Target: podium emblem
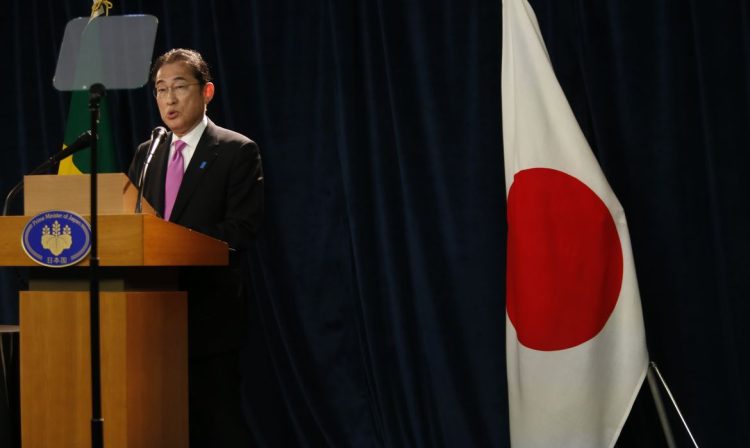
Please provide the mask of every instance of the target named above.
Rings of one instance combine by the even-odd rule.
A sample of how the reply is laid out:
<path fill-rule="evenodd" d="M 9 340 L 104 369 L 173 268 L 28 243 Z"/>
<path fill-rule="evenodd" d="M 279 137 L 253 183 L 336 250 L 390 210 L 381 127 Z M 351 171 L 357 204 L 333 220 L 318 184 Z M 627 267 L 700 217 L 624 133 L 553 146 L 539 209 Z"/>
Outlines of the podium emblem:
<path fill-rule="evenodd" d="M 77 263 L 87 256 L 91 248 L 91 231 L 89 223 L 79 215 L 72 212 L 61 210 L 50 210 L 38 214 L 29 220 L 23 230 L 21 243 L 24 251 L 32 260 L 41 265 L 55 268 L 71 266 Z"/>

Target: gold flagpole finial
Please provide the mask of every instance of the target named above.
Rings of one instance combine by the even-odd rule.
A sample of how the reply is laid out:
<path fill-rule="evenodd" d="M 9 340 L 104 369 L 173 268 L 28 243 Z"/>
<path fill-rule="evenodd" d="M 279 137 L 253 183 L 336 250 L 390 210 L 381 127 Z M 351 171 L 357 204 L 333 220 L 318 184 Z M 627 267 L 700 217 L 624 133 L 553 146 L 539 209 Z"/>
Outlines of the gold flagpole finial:
<path fill-rule="evenodd" d="M 112 2 L 108 0 L 93 0 L 93 4 L 92 6 L 90 19 L 93 19 L 99 16 L 104 15 L 108 15 L 110 10 L 113 6 Z"/>

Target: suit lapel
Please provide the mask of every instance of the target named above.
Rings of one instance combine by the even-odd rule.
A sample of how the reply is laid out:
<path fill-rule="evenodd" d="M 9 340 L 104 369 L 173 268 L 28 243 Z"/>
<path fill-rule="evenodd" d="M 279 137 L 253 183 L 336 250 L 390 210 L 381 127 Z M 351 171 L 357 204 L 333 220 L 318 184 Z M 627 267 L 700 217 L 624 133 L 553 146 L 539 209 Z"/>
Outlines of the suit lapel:
<path fill-rule="evenodd" d="M 203 179 L 205 174 L 208 170 L 218 154 L 218 139 L 213 130 L 214 124 L 209 120 L 208 124 L 197 146 L 185 173 L 169 220 L 175 222 L 180 218 L 192 195 Z M 166 179 L 166 169 L 164 178 Z"/>

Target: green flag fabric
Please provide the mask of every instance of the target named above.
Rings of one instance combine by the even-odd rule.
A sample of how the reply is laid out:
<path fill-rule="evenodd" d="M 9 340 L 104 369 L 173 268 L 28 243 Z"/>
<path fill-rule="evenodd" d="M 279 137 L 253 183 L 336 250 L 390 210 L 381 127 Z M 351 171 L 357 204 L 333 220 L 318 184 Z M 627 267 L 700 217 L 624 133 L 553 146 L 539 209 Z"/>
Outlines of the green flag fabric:
<path fill-rule="evenodd" d="M 119 172 L 116 160 L 108 107 L 106 98 L 101 102 L 100 117 L 98 131 L 99 136 L 97 148 L 98 164 L 98 172 Z M 91 128 L 90 115 L 88 107 L 88 92 L 82 91 L 72 92 L 68 119 L 64 136 L 64 147 L 72 143 L 82 133 Z M 58 170 L 58 174 L 79 174 L 91 172 L 90 155 L 90 149 L 85 149 L 61 161 Z"/>

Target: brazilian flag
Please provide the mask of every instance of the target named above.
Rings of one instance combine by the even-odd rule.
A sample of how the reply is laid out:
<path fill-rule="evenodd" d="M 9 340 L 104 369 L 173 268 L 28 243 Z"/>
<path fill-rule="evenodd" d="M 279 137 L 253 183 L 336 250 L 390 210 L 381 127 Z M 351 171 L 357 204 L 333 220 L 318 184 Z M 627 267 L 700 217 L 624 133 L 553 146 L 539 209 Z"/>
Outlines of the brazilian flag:
<path fill-rule="evenodd" d="M 98 131 L 99 137 L 97 144 L 98 172 L 119 172 L 115 157 L 115 153 L 109 111 L 106 98 L 101 102 L 100 117 Z M 80 134 L 91 128 L 90 114 L 88 106 L 89 93 L 84 91 L 77 91 L 72 93 L 68 119 L 64 137 L 64 148 L 73 142 Z M 79 174 L 91 172 L 90 155 L 90 149 L 85 149 L 74 154 L 61 161 L 57 173 L 61 175 L 70 174 Z"/>
<path fill-rule="evenodd" d="M 119 172 L 116 160 L 110 117 L 106 97 L 100 103 L 100 118 L 98 128 L 99 137 L 97 143 L 98 172 Z M 84 91 L 76 91 L 72 93 L 67 123 L 65 131 L 63 149 L 73 143 L 78 136 L 91 128 L 90 115 L 88 105 L 89 93 Z M 90 149 L 85 149 L 61 161 L 58 170 L 58 175 L 91 173 L 90 154 Z M 91 15 L 90 21 L 101 15 L 108 15 L 109 10 L 112 6 L 111 2 L 100 0 L 94 0 Z"/>

